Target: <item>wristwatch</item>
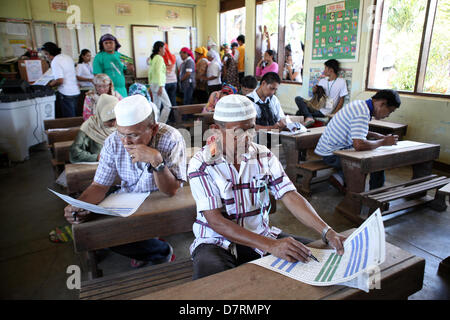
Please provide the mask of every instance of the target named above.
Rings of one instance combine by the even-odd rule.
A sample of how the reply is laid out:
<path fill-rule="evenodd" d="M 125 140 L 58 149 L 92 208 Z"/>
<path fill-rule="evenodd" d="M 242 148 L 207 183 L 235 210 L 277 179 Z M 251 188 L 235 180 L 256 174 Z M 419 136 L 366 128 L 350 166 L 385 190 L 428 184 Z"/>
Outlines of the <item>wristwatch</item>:
<path fill-rule="evenodd" d="M 331 227 L 328 226 L 326 227 L 322 230 L 322 241 L 326 244 L 328 245 L 328 240 L 326 239 L 326 235 L 331 228 Z"/>
<path fill-rule="evenodd" d="M 159 165 L 154 168 L 155 171 L 158 172 L 162 172 L 164 170 L 165 166 L 165 164 L 163 160 Z"/>

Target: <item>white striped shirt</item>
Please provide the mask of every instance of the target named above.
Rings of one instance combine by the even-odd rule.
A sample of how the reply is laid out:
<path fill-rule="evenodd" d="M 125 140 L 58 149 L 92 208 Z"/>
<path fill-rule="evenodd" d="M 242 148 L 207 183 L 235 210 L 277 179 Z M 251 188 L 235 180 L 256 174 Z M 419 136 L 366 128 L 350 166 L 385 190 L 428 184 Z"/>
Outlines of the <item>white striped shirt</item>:
<path fill-rule="evenodd" d="M 247 154 L 243 155 L 239 173 L 232 164 L 230 164 L 222 157 L 216 160 L 207 161 L 208 146 L 206 146 L 194 155 L 189 164 L 188 173 L 191 190 L 197 206 L 197 219 L 193 226 L 193 231 L 196 238 L 190 248 L 191 255 L 197 246 L 203 243 L 214 244 L 228 250 L 231 244 L 229 240 L 216 232 L 209 226 L 203 211 L 223 208 L 222 213 L 224 217 L 255 233 L 275 239 L 282 230 L 275 227 L 269 227 L 269 218 L 267 213 L 261 214 L 261 206 L 268 212 L 270 202 L 268 191 L 272 193 L 277 200 L 282 198 L 285 192 L 297 190 L 285 173 L 278 159 L 264 146 L 251 143 Z M 255 249 L 262 256 L 265 252 Z"/>
<path fill-rule="evenodd" d="M 315 149 L 315 153 L 321 156 L 332 156 L 334 151 L 351 148 L 353 145 L 353 139 L 366 139 L 369 129 L 369 123 L 371 119 L 371 113 L 367 101 L 361 100 L 355 100 L 345 106 L 339 111 L 337 113 L 328 124 L 324 132 L 321 136 Z"/>

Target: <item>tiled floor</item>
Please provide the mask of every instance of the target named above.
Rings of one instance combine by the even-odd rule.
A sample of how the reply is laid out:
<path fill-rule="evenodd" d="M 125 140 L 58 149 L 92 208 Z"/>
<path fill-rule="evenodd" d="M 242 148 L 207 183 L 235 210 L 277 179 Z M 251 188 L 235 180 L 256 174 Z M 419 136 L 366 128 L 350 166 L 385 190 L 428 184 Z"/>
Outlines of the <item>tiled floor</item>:
<path fill-rule="evenodd" d="M 0 248 L 1 299 L 78 299 L 78 290 L 68 290 L 66 284 L 68 275 L 66 271 L 69 265 L 79 265 L 79 259 L 74 253 L 72 243 L 55 244 L 48 241 L 48 232 L 54 227 L 64 225 L 63 211 L 64 203 L 49 192 L 46 188 L 55 188 L 49 153 L 42 149 L 31 154 L 31 159 L 11 168 L 0 168 L 1 243 Z M 437 212 L 425 207 L 385 222 L 387 241 L 401 248 L 426 259 L 425 276 L 422 290 L 411 296 L 410 299 L 450 299 L 450 280 L 437 275 L 437 269 L 440 261 L 450 255 L 450 209 L 444 212 Z M 334 208 L 342 197 L 326 182 L 314 186 L 314 193 L 310 201 L 320 216 L 339 232 L 355 226 L 346 219 L 334 213 Z M 279 201 L 277 213 L 271 216 L 271 223 L 287 232 L 317 239 L 318 235 L 302 226 Z M 130 260 L 107 250 L 106 258 L 98 264 L 105 274 L 130 270 Z M 191 232 L 172 236 L 166 238 L 173 246 L 177 259 L 189 257 L 189 246 L 193 239 Z M 395 169 L 387 173 L 387 181 L 394 183 L 409 179 L 411 172 L 409 168 Z"/>

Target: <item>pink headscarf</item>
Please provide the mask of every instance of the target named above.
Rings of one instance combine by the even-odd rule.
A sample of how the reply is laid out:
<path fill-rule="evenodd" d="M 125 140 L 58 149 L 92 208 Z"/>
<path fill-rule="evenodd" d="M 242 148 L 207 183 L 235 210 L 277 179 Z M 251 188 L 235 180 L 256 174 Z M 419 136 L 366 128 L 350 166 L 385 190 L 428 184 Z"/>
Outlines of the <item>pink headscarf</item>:
<path fill-rule="evenodd" d="M 195 63 L 195 59 L 194 56 L 192 52 L 189 48 L 185 47 L 183 47 L 180 51 L 188 54 L 193 60 Z"/>

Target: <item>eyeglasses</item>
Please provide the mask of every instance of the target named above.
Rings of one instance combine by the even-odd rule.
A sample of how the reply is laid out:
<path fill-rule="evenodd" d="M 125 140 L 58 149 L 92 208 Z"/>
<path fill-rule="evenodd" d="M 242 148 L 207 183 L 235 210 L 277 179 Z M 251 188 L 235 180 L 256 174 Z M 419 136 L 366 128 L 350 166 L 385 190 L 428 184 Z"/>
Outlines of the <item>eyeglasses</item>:
<path fill-rule="evenodd" d="M 131 140 L 138 140 L 143 134 L 149 130 L 149 128 L 147 128 L 143 133 L 139 134 L 132 133 L 130 134 L 123 134 L 121 133 L 117 130 L 116 132 L 120 139 L 127 139 L 127 138 Z"/>

